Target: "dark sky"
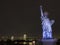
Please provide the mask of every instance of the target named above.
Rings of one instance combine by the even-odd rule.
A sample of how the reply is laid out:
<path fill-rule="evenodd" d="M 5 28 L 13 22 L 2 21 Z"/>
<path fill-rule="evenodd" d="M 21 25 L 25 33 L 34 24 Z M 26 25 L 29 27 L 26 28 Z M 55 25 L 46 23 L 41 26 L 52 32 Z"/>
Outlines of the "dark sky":
<path fill-rule="evenodd" d="M 40 11 L 39 6 L 42 5 L 43 5 L 44 11 L 48 11 L 49 13 L 49 15 L 50 19 L 54 19 L 55 20 L 55 24 L 51 27 L 53 27 L 53 33 L 54 37 L 59 37 L 60 33 L 60 19 L 59 21 L 60 17 L 60 1 L 52 0 L 21 0 L 23 1 L 17 0 L 4 0 L 0 1 L 1 2 L 0 5 L 1 3 L 0 8 L 0 35 L 24 35 L 22 34 L 26 33 L 30 36 L 35 36 L 39 37 L 43 34 L 40 33 L 42 33 L 41 26 L 40 13 Z"/>

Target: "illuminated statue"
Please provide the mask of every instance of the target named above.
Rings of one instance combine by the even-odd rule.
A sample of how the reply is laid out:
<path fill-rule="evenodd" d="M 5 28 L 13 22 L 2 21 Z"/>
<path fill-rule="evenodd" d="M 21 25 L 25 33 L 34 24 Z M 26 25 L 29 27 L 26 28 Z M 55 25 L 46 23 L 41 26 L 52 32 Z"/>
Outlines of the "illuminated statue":
<path fill-rule="evenodd" d="M 43 39 L 52 38 L 53 38 L 52 35 L 52 25 L 54 22 L 54 20 L 50 20 L 48 17 L 48 12 L 44 12 L 43 14 L 42 7 L 43 6 L 40 6 L 41 14 L 41 19 L 43 32 Z"/>

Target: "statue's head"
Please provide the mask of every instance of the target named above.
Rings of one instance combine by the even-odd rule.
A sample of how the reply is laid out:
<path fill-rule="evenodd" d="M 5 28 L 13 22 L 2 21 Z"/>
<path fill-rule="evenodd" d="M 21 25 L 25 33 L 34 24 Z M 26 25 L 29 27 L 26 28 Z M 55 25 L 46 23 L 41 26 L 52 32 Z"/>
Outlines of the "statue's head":
<path fill-rule="evenodd" d="M 46 10 L 44 13 L 44 16 L 48 17 L 48 12 Z"/>

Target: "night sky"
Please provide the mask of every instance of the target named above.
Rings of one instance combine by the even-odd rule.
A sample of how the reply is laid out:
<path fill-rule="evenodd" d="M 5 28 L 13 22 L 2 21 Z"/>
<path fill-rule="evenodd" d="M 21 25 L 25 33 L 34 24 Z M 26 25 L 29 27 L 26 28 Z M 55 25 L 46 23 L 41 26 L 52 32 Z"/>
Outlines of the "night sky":
<path fill-rule="evenodd" d="M 0 1 L 0 35 L 24 35 L 22 34 L 26 33 L 30 36 L 42 37 L 40 36 L 42 36 L 41 23 L 40 14 L 40 10 L 39 6 L 42 5 L 43 5 L 43 9 L 44 11 L 48 11 L 49 13 L 49 17 L 50 19 L 54 19 L 55 21 L 54 25 L 52 26 L 53 32 L 53 36 L 55 37 L 59 37 L 60 33 L 60 1 L 54 0 L 21 0 L 23 1 L 17 0 L 4 0 Z"/>

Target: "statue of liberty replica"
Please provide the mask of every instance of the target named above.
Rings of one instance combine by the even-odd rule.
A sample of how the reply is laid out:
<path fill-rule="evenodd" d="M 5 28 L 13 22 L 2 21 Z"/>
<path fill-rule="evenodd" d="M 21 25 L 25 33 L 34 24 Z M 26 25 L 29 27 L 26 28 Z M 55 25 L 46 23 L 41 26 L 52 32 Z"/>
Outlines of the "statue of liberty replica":
<path fill-rule="evenodd" d="M 49 39 L 53 38 L 52 33 L 52 26 L 54 22 L 54 20 L 50 20 L 48 17 L 48 12 L 43 12 L 42 7 L 43 6 L 40 6 L 41 16 L 41 20 L 42 24 L 41 22 L 42 26 L 43 34 L 42 33 L 43 37 L 42 35 L 43 39 Z"/>

